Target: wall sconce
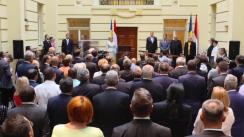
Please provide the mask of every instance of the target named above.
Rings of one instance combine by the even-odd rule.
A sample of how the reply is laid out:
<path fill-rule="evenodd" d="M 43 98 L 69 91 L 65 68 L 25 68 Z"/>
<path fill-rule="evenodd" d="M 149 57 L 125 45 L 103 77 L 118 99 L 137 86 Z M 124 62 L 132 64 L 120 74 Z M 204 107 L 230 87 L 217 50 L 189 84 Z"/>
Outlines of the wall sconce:
<path fill-rule="evenodd" d="M 28 29 L 30 25 L 29 24 L 29 20 L 25 18 L 25 30 L 29 30 Z"/>

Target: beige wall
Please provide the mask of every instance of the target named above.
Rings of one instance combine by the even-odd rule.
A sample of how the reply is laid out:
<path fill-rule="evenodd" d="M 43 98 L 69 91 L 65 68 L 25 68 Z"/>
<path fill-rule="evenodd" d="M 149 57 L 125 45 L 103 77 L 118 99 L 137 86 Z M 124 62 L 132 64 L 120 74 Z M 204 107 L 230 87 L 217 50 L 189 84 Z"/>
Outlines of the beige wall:
<path fill-rule="evenodd" d="M 244 5 L 244 1 L 238 0 L 179 0 L 178 4 L 173 4 L 171 0 L 157 0 L 156 5 L 146 6 L 101 6 L 93 5 L 93 2 L 98 0 L 82 0 L 81 4 L 77 4 L 77 0 L 0 0 L 0 47 L 5 51 L 12 52 L 12 39 L 23 39 L 26 46 L 30 45 L 33 47 L 38 47 L 43 42 L 39 41 L 40 35 L 38 35 L 38 3 L 43 4 L 43 32 L 42 36 L 46 33 L 55 37 L 58 46 L 62 45 L 60 41 L 64 38 L 65 34 L 68 30 L 67 18 L 90 18 L 90 35 L 91 39 L 98 40 L 102 49 L 104 47 L 108 36 L 110 20 L 116 18 L 118 28 L 119 27 L 126 27 L 124 26 L 138 27 L 138 50 L 145 49 L 145 39 L 149 34 L 150 31 L 154 31 L 159 40 L 163 37 L 163 19 L 187 19 L 189 22 L 189 14 L 193 15 L 198 14 L 199 20 L 200 51 L 205 51 L 209 45 L 208 40 L 211 36 L 216 36 L 215 38 L 220 41 L 219 45 L 226 48 L 228 51 L 228 40 L 241 40 L 241 44 L 244 42 L 242 35 L 244 32 L 244 25 L 243 27 L 244 18 L 240 18 L 242 12 L 241 9 Z M 216 3 L 216 22 L 215 22 L 211 22 L 211 5 Z M 216 24 L 216 30 L 211 30 L 211 25 L 214 23 Z M 188 30 L 188 23 L 184 29 Z M 193 29 L 195 19 L 193 16 Z M 243 47 L 240 53 L 244 53 Z M 26 24 L 30 25 L 26 29 Z M 25 17 L 28 21 L 28 24 L 25 20 Z"/>

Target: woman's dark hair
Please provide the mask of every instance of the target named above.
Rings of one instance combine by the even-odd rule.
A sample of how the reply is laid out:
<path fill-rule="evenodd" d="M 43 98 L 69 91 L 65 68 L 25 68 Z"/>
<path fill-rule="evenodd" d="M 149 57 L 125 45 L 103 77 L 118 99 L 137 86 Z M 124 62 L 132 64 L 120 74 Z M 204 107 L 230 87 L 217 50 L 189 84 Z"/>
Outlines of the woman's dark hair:
<path fill-rule="evenodd" d="M 169 120 L 170 119 L 177 119 L 179 116 L 180 112 L 182 108 L 182 102 L 184 94 L 184 88 L 182 84 L 178 83 L 174 83 L 170 85 L 167 90 L 167 99 L 168 107 L 167 105 L 168 111 Z"/>

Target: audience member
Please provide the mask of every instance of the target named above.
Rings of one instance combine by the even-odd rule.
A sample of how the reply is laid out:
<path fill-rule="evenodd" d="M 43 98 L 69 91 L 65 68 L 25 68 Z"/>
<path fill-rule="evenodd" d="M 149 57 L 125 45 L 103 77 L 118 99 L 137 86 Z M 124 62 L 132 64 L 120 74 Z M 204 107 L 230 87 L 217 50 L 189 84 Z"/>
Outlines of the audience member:
<path fill-rule="evenodd" d="M 24 116 L 33 122 L 33 126 L 34 132 L 35 137 L 40 137 L 47 136 L 48 132 L 48 117 L 46 114 L 46 110 L 42 108 L 35 104 L 34 105 L 35 93 L 34 88 L 30 86 L 26 86 L 25 88 L 21 90 L 19 95 L 22 102 L 22 105 L 18 106 L 15 108 L 9 110 L 7 114 L 7 117 L 11 117 L 11 116 L 19 114 Z"/>
<path fill-rule="evenodd" d="M 173 70 L 169 73 L 170 77 L 177 79 L 179 79 L 177 78 L 187 73 L 187 68 L 185 67 L 186 63 L 186 59 L 183 57 L 178 57 L 176 60 L 176 66 L 174 70 Z"/>
<path fill-rule="evenodd" d="M 49 55 L 44 55 L 42 59 L 42 62 L 40 68 L 40 70 L 43 74 L 44 70 L 48 67 L 50 67 L 51 60 L 51 56 Z"/>
<path fill-rule="evenodd" d="M 16 106 L 20 106 L 22 103 L 21 99 L 19 95 L 22 90 L 26 87 L 29 86 L 29 81 L 27 77 L 23 76 L 21 77 L 20 77 L 16 80 L 16 84 L 15 89 L 16 89 L 13 96 L 14 105 Z"/>
<path fill-rule="evenodd" d="M 85 60 L 86 58 L 86 63 L 85 61 L 86 66 L 90 73 L 90 79 L 94 78 L 93 77 L 95 72 L 97 72 L 98 68 L 97 69 L 97 64 L 93 62 L 93 56 L 91 54 L 87 54 Z"/>
<path fill-rule="evenodd" d="M 108 64 L 108 61 L 107 60 L 103 58 L 104 59 L 100 59 L 98 62 L 98 66 L 100 70 L 100 71 L 94 73 L 93 79 L 94 78 L 100 76 L 103 74 L 101 70 L 102 68 L 103 63 L 104 64 Z"/>
<path fill-rule="evenodd" d="M 29 83 L 33 88 L 37 86 L 39 84 L 37 83 L 38 77 L 38 71 L 35 69 L 29 69 L 27 73 L 27 77 L 29 81 Z"/>
<path fill-rule="evenodd" d="M 80 81 L 78 79 L 77 74 L 77 70 L 74 68 L 70 68 L 72 69 L 69 69 L 68 73 L 68 77 L 72 78 L 73 84 L 73 88 L 79 86 L 80 85 Z"/>
<path fill-rule="evenodd" d="M 61 79 L 60 84 L 60 89 L 62 93 L 56 96 L 52 97 L 49 100 L 48 98 L 47 111 L 50 122 L 49 124 L 50 128 L 50 133 L 52 133 L 52 130 L 55 125 L 60 124 L 64 124 L 68 122 L 67 106 L 69 102 L 72 98 L 71 93 L 72 95 L 73 82 L 71 78 L 63 78 L 65 79 Z"/>
<path fill-rule="evenodd" d="M 242 132 L 244 129 L 244 106 L 243 101 L 244 103 L 244 97 L 239 93 L 238 93 L 237 89 L 238 81 L 237 77 L 230 74 L 228 74 L 225 79 L 224 86 L 228 93 L 230 100 L 230 106 L 233 110 L 235 119 L 235 122 L 232 127 L 231 131 L 231 135 L 235 137 L 240 137 L 242 136 Z"/>
<path fill-rule="evenodd" d="M 63 66 L 58 69 L 63 73 L 64 77 L 64 78 L 68 77 L 68 72 L 70 68 L 70 64 L 71 60 L 67 57 L 65 57 L 65 58 L 62 62 Z"/>
<path fill-rule="evenodd" d="M 77 96 L 70 101 L 68 105 L 67 110 L 69 121 L 69 123 L 65 124 L 60 124 L 55 126 L 52 133 L 52 137 L 103 137 L 103 135 L 102 131 L 98 128 L 88 126 L 89 123 L 91 123 L 93 116 L 93 107 L 90 101 L 90 100 L 85 97 L 81 96 Z"/>
<path fill-rule="evenodd" d="M 130 59 L 124 59 L 123 63 L 123 67 L 124 69 L 120 72 L 121 78 L 125 80 L 127 82 L 132 81 L 134 79 L 133 74 L 131 70 L 131 64 L 132 64 Z"/>
<path fill-rule="evenodd" d="M 163 125 L 170 128 L 173 137 L 182 137 L 186 136 L 188 132 L 187 132 L 191 123 L 192 113 L 191 107 L 185 104 L 183 104 L 184 88 L 182 84 L 176 83 L 172 83 L 167 90 L 167 98 L 165 101 L 156 103 L 154 104 L 154 108 L 152 116 L 152 120 L 157 123 L 161 125 Z"/>
<path fill-rule="evenodd" d="M 50 67 L 48 68 L 44 71 L 44 76 L 45 80 L 44 83 L 41 84 L 35 87 L 36 98 L 35 102 L 41 107 L 45 108 L 46 109 L 47 107 L 48 99 L 54 96 L 56 96 L 60 94 L 61 92 L 59 87 L 60 86 L 55 83 L 56 75 L 56 74 L 52 67 L 51 69 Z"/>
<path fill-rule="evenodd" d="M 110 65 L 106 63 L 104 64 L 102 64 L 100 69 L 101 69 L 102 74 L 100 76 L 94 77 L 92 81 L 91 80 L 92 83 L 100 85 L 100 86 L 104 84 L 105 82 L 105 78 L 106 74 L 109 70 L 110 69 Z"/>
<path fill-rule="evenodd" d="M 94 125 L 102 130 L 105 136 L 106 137 L 111 137 L 112 131 L 113 128 L 129 121 L 131 117 L 129 111 L 129 96 L 126 94 L 116 89 L 116 85 L 118 84 L 118 74 L 116 71 L 112 70 L 107 72 L 105 79 L 105 81 L 108 87 L 105 90 L 105 91 L 93 97 L 94 113 L 95 111 L 94 120 Z"/>
<path fill-rule="evenodd" d="M 25 53 L 24 60 L 21 64 L 18 65 L 17 69 L 16 73 L 17 71 L 17 76 L 19 77 L 23 76 L 27 76 L 27 73 L 29 69 L 36 69 L 36 66 L 32 64 L 32 62 L 35 56 L 33 52 L 32 51 L 28 51 Z"/>
<path fill-rule="evenodd" d="M 149 92 L 142 88 L 138 88 L 134 93 L 130 106 L 132 112 L 134 117 L 132 121 L 123 125 L 114 128 L 113 130 L 112 137 L 171 137 L 171 134 L 170 129 L 167 128 L 152 122 L 150 119 L 150 115 L 152 111 L 153 107 L 153 100 Z"/>
<path fill-rule="evenodd" d="M 231 136 L 231 129 L 233 124 L 235 120 L 235 118 L 232 109 L 229 107 L 230 103 L 229 96 L 226 90 L 222 87 L 214 87 L 213 90 L 211 97 L 211 99 L 215 99 L 219 100 L 223 103 L 224 107 L 224 114 L 226 118 L 225 117 L 225 121 L 221 121 L 223 122 L 221 127 L 220 127 L 225 135 L 230 136 Z M 195 119 L 193 134 L 199 134 L 203 132 L 204 130 L 204 129 L 208 128 L 205 124 L 201 117 L 202 117 L 202 113 L 204 113 L 202 109 L 200 109 L 197 116 L 196 121 Z"/>
<path fill-rule="evenodd" d="M 56 74 L 55 81 L 58 85 L 59 83 L 59 81 L 64 77 L 64 73 L 60 70 L 59 71 L 58 65 L 59 67 L 59 58 L 57 56 L 53 56 L 51 59 L 51 66 L 53 70 Z"/>
<path fill-rule="evenodd" d="M 231 73 L 238 78 L 238 84 L 240 84 L 241 77 L 244 73 L 244 56 L 243 55 L 240 55 L 236 56 L 235 62 L 236 60 L 237 67 L 233 68 Z"/>

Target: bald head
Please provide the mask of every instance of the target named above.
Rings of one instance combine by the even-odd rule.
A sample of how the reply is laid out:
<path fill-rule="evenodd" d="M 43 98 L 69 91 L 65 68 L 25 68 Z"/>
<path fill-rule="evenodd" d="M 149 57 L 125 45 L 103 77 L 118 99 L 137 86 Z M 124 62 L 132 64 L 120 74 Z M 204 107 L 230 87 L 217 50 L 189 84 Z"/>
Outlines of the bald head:
<path fill-rule="evenodd" d="M 145 79 L 152 79 L 153 74 L 154 70 L 154 68 L 150 65 L 145 65 L 142 70 L 142 77 Z"/>

